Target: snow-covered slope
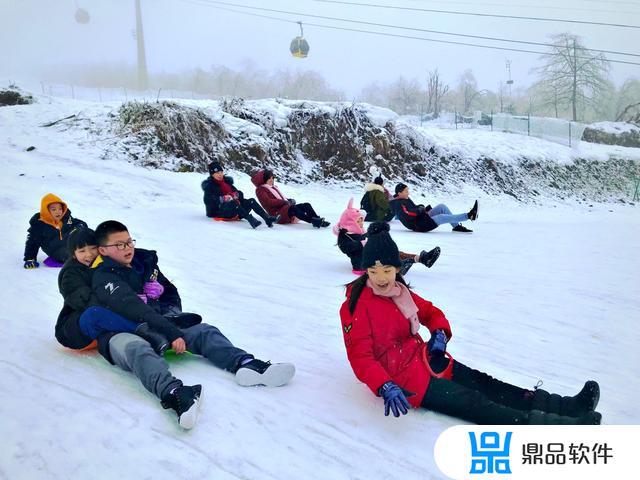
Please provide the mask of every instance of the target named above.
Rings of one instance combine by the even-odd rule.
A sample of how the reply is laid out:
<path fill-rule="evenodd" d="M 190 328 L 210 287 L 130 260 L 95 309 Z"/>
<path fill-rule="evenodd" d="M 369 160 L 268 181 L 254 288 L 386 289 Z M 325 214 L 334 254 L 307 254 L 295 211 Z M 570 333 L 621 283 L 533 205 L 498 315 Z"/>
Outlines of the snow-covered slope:
<path fill-rule="evenodd" d="M 346 283 L 353 279 L 347 258 L 339 252 L 329 228 L 319 231 L 303 224 L 253 230 L 245 223 L 216 223 L 204 217 L 199 174 L 145 169 L 116 158 L 103 158 L 104 144 L 86 131 L 37 126 L 77 112 L 79 104 L 54 100 L 34 106 L 0 108 L 0 177 L 2 266 L 0 360 L 3 382 L 0 392 L 0 477 L 9 479 L 266 478 L 443 478 L 433 459 L 433 445 L 440 432 L 460 421 L 428 411 L 414 411 L 399 419 L 383 417 L 383 403 L 356 380 L 346 359 L 338 317 Z M 640 394 L 637 376 L 640 308 L 638 239 L 640 219 L 635 208 L 611 204 L 580 205 L 551 203 L 542 208 L 518 204 L 509 198 L 480 195 L 480 216 L 471 235 L 452 234 L 447 227 L 428 234 L 415 234 L 393 221 L 392 234 L 402 250 L 414 251 L 439 245 L 444 252 L 432 270 L 414 267 L 408 277 L 415 290 L 445 311 L 455 334 L 448 348 L 457 359 L 512 383 L 530 387 L 543 378 L 545 389 L 573 395 L 588 378 L 599 380 L 603 392 L 599 408 L 606 424 L 640 423 L 636 400 Z M 220 327 L 235 343 L 266 360 L 295 362 L 298 372 L 292 383 L 279 389 L 240 388 L 228 374 L 193 356 L 172 362 L 172 371 L 186 382 L 204 384 L 203 414 L 193 432 L 181 432 L 173 416 L 129 374 L 109 365 L 96 353 L 75 354 L 57 345 L 52 330 L 62 302 L 56 286 L 57 269 L 23 270 L 21 258 L 29 217 L 38 209 L 41 196 L 52 191 L 67 201 L 73 213 L 93 226 L 106 219 L 116 218 L 127 224 L 139 247 L 157 249 L 164 273 L 179 287 L 185 309 L 201 313 L 206 321 Z M 279 185 L 288 196 L 311 202 L 321 214 L 334 222 L 351 196 L 361 197 L 359 185 Z M 446 202 L 455 211 L 467 211 L 478 192 L 469 187 L 461 196 L 424 198 L 430 203 Z M 234 173 L 238 187 L 251 196 L 253 190 L 247 175 Z M 109 110 L 111 106 L 86 105 L 86 109 Z"/>

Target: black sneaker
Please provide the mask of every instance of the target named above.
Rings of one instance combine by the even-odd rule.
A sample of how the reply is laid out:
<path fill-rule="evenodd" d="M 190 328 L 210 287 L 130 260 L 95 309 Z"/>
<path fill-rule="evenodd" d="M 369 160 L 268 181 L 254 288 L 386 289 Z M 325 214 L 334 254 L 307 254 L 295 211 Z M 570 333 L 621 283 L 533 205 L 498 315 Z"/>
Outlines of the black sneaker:
<path fill-rule="evenodd" d="M 322 228 L 328 227 L 332 224 L 331 223 L 327 221 L 323 218 L 322 217 L 322 221 L 320 225 Z"/>
<path fill-rule="evenodd" d="M 405 276 L 408 272 L 415 262 L 413 258 L 408 258 L 401 260 L 400 275 Z"/>
<path fill-rule="evenodd" d="M 478 217 L 478 201 L 476 200 L 472 208 L 468 213 L 467 215 L 470 220 L 475 221 Z"/>
<path fill-rule="evenodd" d="M 315 217 L 311 218 L 311 223 L 313 227 L 318 229 L 321 228 L 322 224 L 322 223 L 324 219 L 320 217 Z"/>
<path fill-rule="evenodd" d="M 442 250 L 438 247 L 435 248 L 428 252 L 424 250 L 420 252 L 419 258 L 419 262 L 426 266 L 427 268 L 431 268 L 439 257 Z"/>
<path fill-rule="evenodd" d="M 278 222 L 282 216 L 279 214 L 275 216 L 268 216 L 265 220 L 266 225 L 270 228 L 272 228 L 274 224 Z"/>
<path fill-rule="evenodd" d="M 293 364 L 287 363 L 281 363 L 271 364 L 268 360 L 267 362 L 257 359 L 253 359 L 240 367 L 237 371 L 235 377 L 237 383 L 242 386 L 249 386 L 264 385 L 270 387 L 276 387 L 281 386 L 289 382 L 295 373 L 295 368 Z"/>
<path fill-rule="evenodd" d="M 461 224 L 459 224 L 452 228 L 453 233 L 454 232 L 460 232 L 467 233 L 471 233 L 474 231 L 465 227 Z"/>
<path fill-rule="evenodd" d="M 162 407 L 166 409 L 172 408 L 178 415 L 178 422 L 181 427 L 185 429 L 190 429 L 194 427 L 199 413 L 200 401 L 202 390 L 202 386 L 198 384 L 193 386 L 181 386 L 174 389 L 173 392 L 166 396 L 161 402 Z"/>

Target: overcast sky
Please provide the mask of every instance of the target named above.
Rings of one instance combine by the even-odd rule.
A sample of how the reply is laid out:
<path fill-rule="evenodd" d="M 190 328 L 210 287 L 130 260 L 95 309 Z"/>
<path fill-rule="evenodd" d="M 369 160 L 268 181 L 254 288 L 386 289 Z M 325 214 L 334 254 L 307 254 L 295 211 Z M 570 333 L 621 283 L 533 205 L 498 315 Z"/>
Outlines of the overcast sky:
<path fill-rule="evenodd" d="M 582 36 L 586 47 L 640 54 L 640 29 L 604 26 L 466 16 L 346 5 L 308 0 L 227 0 L 231 3 L 296 12 L 292 15 L 224 6 L 229 9 L 303 22 L 305 35 L 311 47 L 308 59 L 296 59 L 289 54 L 289 42 L 299 31 L 297 24 L 222 10 L 206 0 L 141 0 L 149 72 L 176 72 L 197 67 L 208 69 L 213 63 L 239 69 L 244 62 L 251 62 L 259 68 L 272 71 L 282 68 L 317 70 L 335 87 L 354 97 L 367 84 L 373 82 L 388 83 L 400 75 L 424 79 L 428 70 L 438 68 L 447 83 L 455 84 L 464 69 L 471 68 L 481 88 L 496 90 L 499 82 L 507 79 L 505 60 L 510 58 L 513 86 L 528 86 L 535 80 L 529 69 L 539 64 L 538 55 L 444 44 L 316 27 L 312 23 L 452 41 L 488 44 L 543 52 L 544 47 L 514 44 L 363 25 L 303 16 L 308 14 L 416 28 L 547 43 L 549 34 L 567 32 Z M 16 79 L 26 76 L 36 77 L 46 67 L 64 68 L 68 64 L 93 64 L 103 62 L 127 62 L 135 65 L 136 56 L 134 0 L 0 0 L 0 76 Z M 640 26 L 640 1 L 546 0 L 433 1 L 429 0 L 351 0 L 358 3 L 520 16 L 545 17 Z M 630 76 L 640 77 L 640 65 L 612 64 L 611 79 L 619 85 Z M 78 6 L 90 13 L 90 22 L 84 25 L 77 23 L 74 17 Z M 608 57 L 640 63 L 640 57 L 608 56 Z"/>

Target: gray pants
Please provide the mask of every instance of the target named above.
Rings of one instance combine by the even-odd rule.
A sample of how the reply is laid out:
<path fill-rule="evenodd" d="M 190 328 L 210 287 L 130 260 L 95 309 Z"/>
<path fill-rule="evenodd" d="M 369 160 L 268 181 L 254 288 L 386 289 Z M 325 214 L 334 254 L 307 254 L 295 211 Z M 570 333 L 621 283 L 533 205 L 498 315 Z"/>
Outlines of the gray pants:
<path fill-rule="evenodd" d="M 130 333 L 119 333 L 111 338 L 109 342 L 109 348 L 112 359 L 121 369 L 134 373 L 140 380 L 146 389 L 161 399 L 174 388 L 181 386 L 182 382 L 170 373 L 168 363 L 154 351 L 148 342 L 140 337 Z M 202 323 L 186 329 L 181 329 L 187 350 L 194 354 L 202 355 L 211 361 L 215 366 L 234 373 L 241 359 L 252 356 L 243 350 L 235 347 L 216 327 Z"/>

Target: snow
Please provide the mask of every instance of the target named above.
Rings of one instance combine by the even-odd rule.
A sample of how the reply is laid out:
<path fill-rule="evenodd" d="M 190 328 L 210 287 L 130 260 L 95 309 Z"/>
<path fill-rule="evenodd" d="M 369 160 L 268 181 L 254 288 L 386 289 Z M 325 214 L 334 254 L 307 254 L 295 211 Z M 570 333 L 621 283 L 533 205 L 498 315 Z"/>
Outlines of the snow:
<path fill-rule="evenodd" d="M 594 123 L 589 125 L 589 128 L 602 131 L 611 134 L 619 135 L 623 133 L 636 133 L 640 131 L 640 127 L 631 123 L 623 122 L 610 122 L 600 122 Z"/>
<path fill-rule="evenodd" d="M 0 393 L 3 445 L 0 449 L 0 479 L 106 478 L 278 478 L 402 478 L 441 479 L 431 452 L 439 433 L 461 421 L 429 411 L 413 411 L 401 418 L 384 417 L 382 401 L 356 380 L 346 358 L 337 310 L 344 298 L 344 284 L 354 279 L 347 258 L 338 251 L 331 229 L 315 230 L 305 223 L 253 230 L 244 222 L 213 222 L 204 216 L 199 174 L 145 169 L 104 155 L 104 143 L 80 126 L 38 126 L 77 112 L 94 119 L 115 106 L 52 99 L 28 107 L 0 107 L 0 192 L 2 203 L 0 241 L 5 249 L 0 261 L 3 273 L 0 355 L 4 382 Z M 448 348 L 456 359 L 506 381 L 530 388 L 543 378 L 546 390 L 574 395 L 589 378 L 600 382 L 602 393 L 599 408 L 607 424 L 640 424 L 636 400 L 640 395 L 637 375 L 640 313 L 640 258 L 637 251 L 640 223 L 637 207 L 603 204 L 550 203 L 544 208 L 519 204 L 509 198 L 480 196 L 480 216 L 471 235 L 453 234 L 446 226 L 428 234 L 412 233 L 393 221 L 391 233 L 402 250 L 414 252 L 440 245 L 443 254 L 431 270 L 415 266 L 408 276 L 414 290 L 445 311 L 455 334 Z M 207 322 L 218 326 L 234 343 L 266 360 L 295 362 L 297 375 L 289 385 L 275 389 L 239 387 L 230 375 L 193 356 L 172 362 L 172 372 L 188 384 L 201 383 L 204 389 L 202 412 L 194 431 L 181 431 L 172 412 L 163 409 L 134 376 L 108 364 L 96 352 L 74 353 L 57 345 L 52 329 L 63 302 L 57 290 L 56 269 L 23 270 L 21 261 L 28 220 L 47 191 L 63 197 L 75 215 L 93 225 L 112 217 L 127 224 L 139 247 L 158 250 L 161 270 L 179 287 L 185 309 L 201 313 Z M 310 203 L 331 222 L 335 221 L 351 196 L 359 201 L 362 185 L 279 185 L 285 195 Z M 454 149 L 490 148 L 487 131 L 465 130 L 456 133 L 424 129 L 425 135 L 440 135 Z M 514 145 L 514 135 L 498 134 L 494 148 L 515 159 L 519 148 L 530 153 L 543 146 L 542 140 L 526 139 Z M 469 188 L 460 196 L 423 199 L 430 204 L 447 203 L 455 213 L 468 210 L 479 191 Z M 549 144 L 541 154 L 562 162 L 573 153 L 564 147 Z M 254 192 L 248 175 L 231 171 L 238 187 L 250 196 Z"/>

